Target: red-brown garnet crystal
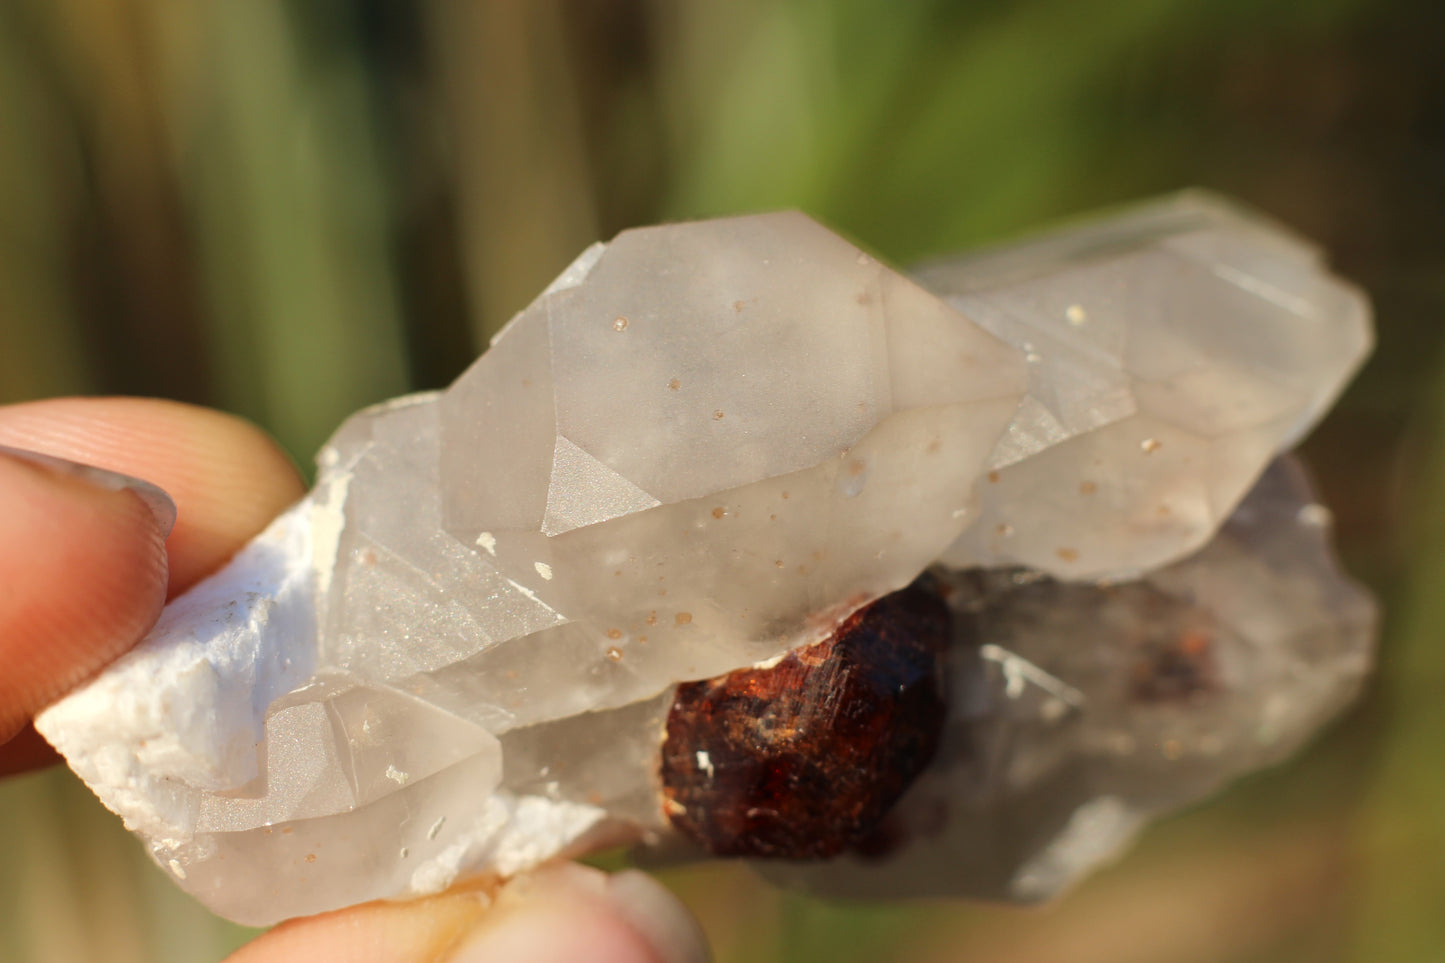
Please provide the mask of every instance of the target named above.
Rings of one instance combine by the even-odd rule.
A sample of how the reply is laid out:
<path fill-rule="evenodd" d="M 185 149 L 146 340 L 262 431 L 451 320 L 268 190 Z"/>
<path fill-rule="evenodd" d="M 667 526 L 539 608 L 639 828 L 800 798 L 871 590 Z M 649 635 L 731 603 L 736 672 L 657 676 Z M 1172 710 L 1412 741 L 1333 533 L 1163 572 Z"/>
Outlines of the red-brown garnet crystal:
<path fill-rule="evenodd" d="M 665 810 L 674 827 L 715 855 L 792 859 L 825 859 L 863 842 L 935 754 L 946 710 L 942 662 L 951 632 L 950 613 L 930 580 L 924 578 L 855 612 L 825 640 L 790 652 L 770 667 L 739 670 L 721 677 L 679 686 L 668 717 L 661 766 Z"/>

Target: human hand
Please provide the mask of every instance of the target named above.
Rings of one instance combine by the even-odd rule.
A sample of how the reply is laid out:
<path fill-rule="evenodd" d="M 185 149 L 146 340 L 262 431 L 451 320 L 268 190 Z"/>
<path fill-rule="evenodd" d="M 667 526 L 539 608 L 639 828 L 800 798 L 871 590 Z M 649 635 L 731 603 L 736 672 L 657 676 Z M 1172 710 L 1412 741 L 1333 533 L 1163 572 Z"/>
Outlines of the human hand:
<path fill-rule="evenodd" d="M 0 408 L 0 776 L 54 762 L 56 757 L 29 725 L 35 713 L 96 673 L 141 640 L 166 602 L 218 567 L 302 492 L 302 483 L 286 457 L 257 429 L 228 415 L 176 403 L 138 399 L 57 399 Z M 575 865 L 556 865 L 496 888 L 473 887 L 406 903 L 374 903 L 286 923 L 238 951 L 231 963 L 287 963 L 319 959 L 365 963 L 593 960 L 599 963 L 692 963 L 708 956 L 696 925 L 673 896 L 646 875 L 631 871 L 611 876 Z"/>

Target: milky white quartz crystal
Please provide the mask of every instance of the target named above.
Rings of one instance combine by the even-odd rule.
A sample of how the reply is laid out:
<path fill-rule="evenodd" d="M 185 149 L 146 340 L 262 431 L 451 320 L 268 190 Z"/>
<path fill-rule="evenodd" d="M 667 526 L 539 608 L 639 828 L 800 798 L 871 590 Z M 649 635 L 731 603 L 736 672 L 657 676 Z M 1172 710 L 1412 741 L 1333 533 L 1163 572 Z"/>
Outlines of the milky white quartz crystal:
<path fill-rule="evenodd" d="M 665 836 L 655 768 L 673 685 L 764 662 L 826 633 L 846 613 L 909 582 L 940 556 L 954 568 L 1019 563 L 1062 577 L 1126 576 L 1172 562 L 1206 542 L 1271 459 L 1316 420 L 1368 347 L 1367 313 L 1357 293 L 1327 275 L 1308 246 L 1221 203 L 1189 195 L 1023 247 L 928 267 L 915 284 L 799 214 L 771 214 L 631 230 L 585 251 L 447 391 L 399 399 L 354 415 L 321 451 L 317 487 L 218 573 L 170 605 L 142 646 L 39 718 L 36 725 L 178 883 L 223 916 L 256 925 L 372 899 L 437 892 L 462 874 L 513 872 L 609 842 Z M 1074 680 L 1006 633 L 960 663 L 1090 697 L 1088 678 Z M 943 891 L 1029 896 L 1015 885 L 989 888 L 964 869 Z M 1001 721 L 1023 703 L 963 699 L 956 705 Z M 997 765 L 1029 771 L 1039 750 L 1025 739 Z M 1108 791 L 1135 820 L 1150 807 L 1121 789 Z M 958 786 L 949 760 L 921 785 Z M 1272 665 L 1269 637 L 1251 636 L 1260 665 Z M 1227 712 L 1200 723 L 1230 739 Z M 1089 742 L 1071 735 L 1065 756 Z"/>

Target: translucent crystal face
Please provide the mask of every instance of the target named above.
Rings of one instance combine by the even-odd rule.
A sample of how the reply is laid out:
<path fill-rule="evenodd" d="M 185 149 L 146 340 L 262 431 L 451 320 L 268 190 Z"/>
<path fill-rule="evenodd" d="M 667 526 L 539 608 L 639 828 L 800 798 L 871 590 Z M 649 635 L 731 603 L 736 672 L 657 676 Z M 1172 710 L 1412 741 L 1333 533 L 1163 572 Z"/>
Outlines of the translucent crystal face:
<path fill-rule="evenodd" d="M 370 899 L 434 892 L 466 873 L 510 874 L 599 842 L 664 832 L 658 758 L 675 685 L 764 664 L 827 637 L 850 612 L 910 582 L 940 556 L 955 569 L 1018 562 L 1061 577 L 1136 574 L 1175 560 L 1207 541 L 1276 451 L 1295 442 L 1338 390 L 1369 342 L 1361 301 L 1297 241 L 1219 204 L 1186 197 L 1018 248 L 931 267 L 917 286 L 799 214 L 773 214 L 633 230 L 583 253 L 449 390 L 380 405 L 351 417 L 321 453 L 317 488 L 216 575 L 171 605 L 143 646 L 36 722 L 181 885 L 229 918 L 259 924 Z M 1117 686 L 1110 637 L 1076 642 L 1078 613 L 1137 623 L 1159 608 L 1183 613 L 1163 571 L 1124 593 L 1054 582 L 1037 600 L 1005 574 L 955 578 L 971 618 L 1000 600 L 987 643 L 958 639 L 956 694 L 940 760 L 923 775 L 916 793 L 941 792 L 981 828 L 1002 817 L 972 796 L 981 778 L 948 741 L 999 733 L 1004 800 L 1094 762 L 1107 719 L 1129 730 L 1141 718 Z M 1208 785 L 1277 754 L 1233 749 L 1232 714 L 1255 712 L 1256 688 L 1236 702 L 1195 703 L 1193 692 L 1256 676 L 1286 686 L 1291 624 L 1255 595 L 1242 615 L 1229 595 L 1201 591 L 1220 640 L 1205 659 L 1183 644 L 1157 653 L 1154 675 L 1137 684 L 1201 733 L 1217 731 L 1232 763 L 1209 771 Z M 1277 746 L 1293 744 L 1339 703 L 1341 686 L 1297 689 Z M 1139 819 L 1168 793 L 1128 795 L 1173 775 L 1145 767 L 1097 792 Z M 955 859 L 958 877 L 913 889 L 1028 896 Z M 1290 586 L 1300 598 L 1339 584 L 1318 541 L 1297 550 L 1315 560 Z M 1008 832 L 1046 839 L 1062 810 L 1018 807 Z M 1040 637 L 1012 632 L 1015 603 L 1063 612 Z M 939 855 L 977 844 L 969 828 L 950 827 Z M 1333 624 L 1357 654 L 1367 641 L 1336 611 Z M 998 678 L 1008 699 L 976 700 Z M 1209 549 L 1247 571 L 1249 556 Z"/>
<path fill-rule="evenodd" d="M 1020 564 L 1068 578 L 1126 576 L 1163 564 L 1203 545 L 1243 496 L 1273 453 L 1292 447 L 1332 402 L 1372 344 L 1368 303 L 1358 290 L 1325 272 L 1314 246 L 1205 195 L 1187 194 L 1104 221 L 1004 249 L 935 262 L 916 273 L 919 281 L 991 332 L 1024 351 L 1030 369 L 1029 394 L 991 459 L 993 484 L 984 487 L 981 517 L 944 556 L 955 566 Z"/>
<path fill-rule="evenodd" d="M 783 213 L 626 231 L 518 316 L 440 401 L 442 528 L 567 619 L 567 635 L 586 636 L 597 656 L 616 648 L 625 671 L 648 673 L 653 692 L 667 679 L 703 675 L 772 656 L 814 614 L 901 586 L 967 525 L 973 484 L 1024 392 L 1024 357 L 959 313 L 800 214 Z M 653 674 L 654 652 L 665 652 L 668 668 Z"/>

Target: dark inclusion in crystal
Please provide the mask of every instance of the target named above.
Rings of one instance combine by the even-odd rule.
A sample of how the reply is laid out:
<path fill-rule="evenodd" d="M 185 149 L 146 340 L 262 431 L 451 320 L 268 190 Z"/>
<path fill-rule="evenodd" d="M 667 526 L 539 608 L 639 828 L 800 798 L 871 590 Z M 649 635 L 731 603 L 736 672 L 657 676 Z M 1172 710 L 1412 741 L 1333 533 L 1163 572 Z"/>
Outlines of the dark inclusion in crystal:
<path fill-rule="evenodd" d="M 1200 629 L 1190 629 L 1165 642 L 1159 642 L 1147 648 L 1133 667 L 1130 678 L 1130 692 L 1137 701 L 1153 703 L 1184 700 L 1219 688 L 1218 675 L 1210 636 Z"/>
<path fill-rule="evenodd" d="M 668 717 L 661 766 L 665 810 L 674 827 L 715 855 L 791 859 L 824 859 L 862 845 L 936 752 L 946 711 L 942 663 L 951 633 L 950 613 L 931 580 L 924 578 L 855 612 L 826 640 L 791 652 L 769 668 L 743 669 L 718 678 L 679 686 Z"/>

